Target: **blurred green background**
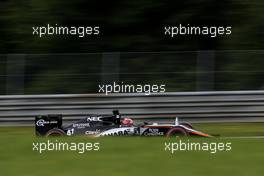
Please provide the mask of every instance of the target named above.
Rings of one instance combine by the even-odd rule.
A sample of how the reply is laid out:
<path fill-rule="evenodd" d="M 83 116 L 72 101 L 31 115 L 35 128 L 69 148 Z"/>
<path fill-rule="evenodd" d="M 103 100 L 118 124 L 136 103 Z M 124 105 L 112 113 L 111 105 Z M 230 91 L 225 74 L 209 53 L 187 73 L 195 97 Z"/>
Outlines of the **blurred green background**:
<path fill-rule="evenodd" d="M 35 0 L 22 1 L 14 0 L 2 0 L 0 6 L 0 94 L 44 94 L 67 93 L 98 93 L 98 84 L 110 83 L 114 81 L 130 84 L 166 84 L 166 91 L 209 91 L 232 90 L 262 90 L 263 86 L 264 50 L 264 16 L 262 12 L 264 8 L 264 3 L 260 0 L 230 0 L 226 1 L 210 0 L 163 1 L 145 0 L 128 1 L 120 0 L 105 2 L 100 2 L 93 0 L 77 0 L 70 2 L 49 0 L 45 1 Z M 87 37 L 83 38 L 64 36 L 51 36 L 40 38 L 32 35 L 32 26 L 46 26 L 48 23 L 52 25 L 71 26 L 90 26 L 97 25 L 101 26 L 102 32 L 100 36 Z M 176 25 L 180 24 L 198 26 L 232 26 L 232 35 L 213 38 L 206 36 L 183 36 L 172 39 L 164 37 L 164 25 Z"/>
<path fill-rule="evenodd" d="M 264 76 L 264 50 L 248 50 L 240 51 L 236 50 L 228 51 L 204 50 L 200 51 L 157 52 L 117 52 L 111 53 L 77 54 L 18 54 L 0 55 L 0 94 L 4 95 L 21 94 L 48 94 L 97 93 L 99 84 L 113 84 L 113 82 L 138 85 L 153 84 L 166 84 L 166 92 L 185 91 L 222 91 L 245 90 L 263 90 L 264 86 L 263 78 Z"/>
<path fill-rule="evenodd" d="M 262 0 L 188 0 L 182 1 L 168 0 L 164 1 L 152 0 L 119 0 L 103 2 L 99 2 L 95 0 L 77 0 L 69 2 L 61 0 L 56 1 L 50 0 L 43 1 L 39 0 L 29 0 L 25 1 L 13 0 L 1 0 L 0 5 L 0 53 L 49 53 L 60 52 L 58 53 L 72 52 L 76 53 L 80 52 L 89 53 L 93 52 L 132 51 L 167 51 L 190 50 L 199 50 L 218 49 L 216 50 L 231 49 L 263 49 L 264 41 L 264 22 L 264 13 L 263 15 L 264 4 Z M 99 37 L 92 37 L 82 38 L 62 36 L 38 38 L 32 35 L 32 27 L 46 25 L 49 24 L 67 26 L 99 25 L 102 29 L 102 35 Z M 232 26 L 232 35 L 213 38 L 202 36 L 185 36 L 174 39 L 164 37 L 164 25 L 179 25 L 180 23 L 185 25 L 189 24 L 195 26 Z"/>

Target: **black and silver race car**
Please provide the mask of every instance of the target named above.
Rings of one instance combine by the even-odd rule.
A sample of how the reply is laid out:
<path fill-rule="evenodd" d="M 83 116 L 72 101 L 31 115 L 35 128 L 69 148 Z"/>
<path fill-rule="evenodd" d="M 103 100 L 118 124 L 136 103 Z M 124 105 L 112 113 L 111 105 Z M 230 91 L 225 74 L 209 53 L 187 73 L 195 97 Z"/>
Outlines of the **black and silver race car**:
<path fill-rule="evenodd" d="M 175 119 L 175 123 L 171 124 L 145 123 L 141 125 L 134 125 L 132 119 L 121 118 L 121 116 L 117 110 L 114 110 L 113 115 L 105 116 L 88 116 L 68 126 L 64 127 L 62 125 L 62 115 L 43 115 L 35 117 L 36 136 L 61 136 L 86 135 L 95 137 L 106 136 L 164 136 L 168 137 L 175 136 L 190 136 L 213 137 L 210 135 L 193 129 L 192 125 L 188 123 L 179 123 L 177 118 Z"/>

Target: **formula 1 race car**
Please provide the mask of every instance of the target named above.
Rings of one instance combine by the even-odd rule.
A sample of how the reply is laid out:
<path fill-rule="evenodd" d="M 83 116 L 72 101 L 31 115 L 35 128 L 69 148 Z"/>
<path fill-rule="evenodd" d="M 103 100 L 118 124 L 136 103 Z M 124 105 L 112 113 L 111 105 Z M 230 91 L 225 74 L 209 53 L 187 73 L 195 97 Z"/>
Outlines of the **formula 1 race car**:
<path fill-rule="evenodd" d="M 86 118 L 82 119 L 77 122 L 65 127 L 62 126 L 62 115 L 43 115 L 35 117 L 36 136 L 61 136 L 68 135 L 66 136 L 81 135 L 87 135 L 96 137 L 105 136 L 164 136 L 168 137 L 175 136 L 192 136 L 211 137 L 211 135 L 193 129 L 192 125 L 188 123 L 179 123 L 177 117 L 174 124 L 160 124 L 154 123 L 150 124 L 145 122 L 144 124 L 135 126 L 132 119 L 122 118 L 117 110 L 114 110 L 113 115 L 105 116 L 87 116 Z"/>

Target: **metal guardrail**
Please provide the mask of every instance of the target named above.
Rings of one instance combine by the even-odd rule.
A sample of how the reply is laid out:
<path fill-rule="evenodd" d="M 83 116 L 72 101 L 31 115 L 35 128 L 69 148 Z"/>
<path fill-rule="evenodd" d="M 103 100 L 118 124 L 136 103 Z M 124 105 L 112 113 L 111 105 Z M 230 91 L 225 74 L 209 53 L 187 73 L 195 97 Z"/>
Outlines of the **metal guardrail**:
<path fill-rule="evenodd" d="M 0 96 L 0 125 L 33 125 L 34 116 L 48 114 L 62 114 L 65 120 L 69 122 L 83 117 L 87 114 L 111 114 L 113 109 L 118 109 L 123 116 L 128 116 L 140 120 L 146 120 L 165 121 L 172 120 L 176 116 L 182 119 L 192 122 L 228 122 L 232 121 L 241 122 L 264 122 L 264 91 L 223 91 L 219 92 L 188 92 L 172 93 L 145 95 L 143 94 L 112 94 L 108 95 L 100 94 L 78 94 L 56 95 L 18 95 Z"/>

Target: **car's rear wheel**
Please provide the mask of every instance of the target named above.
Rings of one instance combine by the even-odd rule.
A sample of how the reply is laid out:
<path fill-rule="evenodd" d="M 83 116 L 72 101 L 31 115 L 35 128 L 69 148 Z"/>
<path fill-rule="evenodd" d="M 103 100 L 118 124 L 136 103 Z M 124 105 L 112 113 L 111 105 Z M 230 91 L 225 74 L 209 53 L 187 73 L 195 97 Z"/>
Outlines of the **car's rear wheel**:
<path fill-rule="evenodd" d="M 193 129 L 195 128 L 189 123 L 183 122 L 185 123 L 180 123 L 180 125 L 182 125 L 188 128 Z"/>
<path fill-rule="evenodd" d="M 49 130 L 46 134 L 45 136 L 49 137 L 50 136 L 65 136 L 66 135 L 64 131 L 61 129 L 56 128 Z"/>
<path fill-rule="evenodd" d="M 189 134 L 188 133 L 185 129 L 178 127 L 174 127 L 176 128 L 172 128 L 167 132 L 166 137 L 185 137 Z"/>

